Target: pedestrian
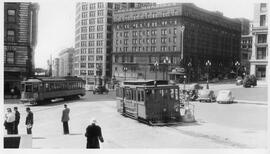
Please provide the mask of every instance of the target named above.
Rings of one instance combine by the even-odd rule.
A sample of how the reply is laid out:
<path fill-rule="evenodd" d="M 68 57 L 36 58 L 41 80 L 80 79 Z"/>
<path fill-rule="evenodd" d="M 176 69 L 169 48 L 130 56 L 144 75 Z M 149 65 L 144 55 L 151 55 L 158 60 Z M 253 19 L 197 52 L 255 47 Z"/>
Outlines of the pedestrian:
<path fill-rule="evenodd" d="M 14 88 L 11 88 L 10 92 L 11 94 L 11 98 L 15 97 L 14 96 L 14 92 L 15 92 Z"/>
<path fill-rule="evenodd" d="M 20 114 L 17 107 L 14 107 L 15 117 L 15 123 L 14 130 L 14 134 L 18 134 L 18 127 L 20 120 Z"/>
<path fill-rule="evenodd" d="M 66 106 L 68 105 L 64 104 L 64 110 L 62 112 L 62 116 L 61 120 L 63 124 L 63 128 L 64 134 L 69 134 L 69 127 L 68 122 L 70 118 L 69 117 L 70 109 Z"/>
<path fill-rule="evenodd" d="M 27 130 L 27 134 L 32 134 L 33 120 L 33 114 L 29 107 L 26 108 L 27 115 L 25 123 Z"/>
<path fill-rule="evenodd" d="M 5 115 L 5 121 L 4 126 L 5 124 L 5 129 L 7 130 L 7 134 L 14 134 L 15 119 L 15 115 L 12 111 L 11 108 L 7 108 L 7 113 Z"/>
<path fill-rule="evenodd" d="M 101 127 L 96 124 L 97 123 L 96 119 L 93 118 L 91 121 L 91 125 L 90 125 L 86 128 L 86 132 L 85 135 L 87 138 L 87 149 L 92 148 L 98 148 L 98 149 L 100 148 L 99 141 L 104 142 L 104 140 L 102 134 Z"/>

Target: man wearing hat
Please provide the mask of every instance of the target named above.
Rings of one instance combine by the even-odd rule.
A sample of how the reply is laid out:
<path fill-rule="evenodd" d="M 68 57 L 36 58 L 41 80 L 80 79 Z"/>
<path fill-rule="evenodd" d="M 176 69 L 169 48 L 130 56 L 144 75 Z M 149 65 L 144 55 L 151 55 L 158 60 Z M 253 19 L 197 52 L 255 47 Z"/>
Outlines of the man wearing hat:
<path fill-rule="evenodd" d="M 61 120 L 63 124 L 63 128 L 64 134 L 69 134 L 69 127 L 68 122 L 70 118 L 69 117 L 70 109 L 66 106 L 68 105 L 64 104 L 64 110 L 62 112 L 62 116 Z"/>
<path fill-rule="evenodd" d="M 87 137 L 87 149 L 92 148 L 100 148 L 99 141 L 104 142 L 103 135 L 102 137 L 102 132 L 100 126 L 99 126 L 96 124 L 97 122 L 95 118 L 94 117 L 91 121 L 91 125 L 88 126 L 86 130 L 85 136 Z"/>
<path fill-rule="evenodd" d="M 14 107 L 15 117 L 15 123 L 14 134 L 18 134 L 18 127 L 20 120 L 20 114 L 17 107 Z"/>

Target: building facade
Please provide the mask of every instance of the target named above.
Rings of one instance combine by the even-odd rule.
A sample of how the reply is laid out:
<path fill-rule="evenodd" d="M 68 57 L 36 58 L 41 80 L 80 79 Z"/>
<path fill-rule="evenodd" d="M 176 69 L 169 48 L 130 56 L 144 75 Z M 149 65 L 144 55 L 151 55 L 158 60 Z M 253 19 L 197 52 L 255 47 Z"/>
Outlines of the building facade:
<path fill-rule="evenodd" d="M 5 2 L 4 5 L 4 94 L 9 95 L 11 89 L 20 89 L 20 83 L 23 79 L 34 75 L 34 60 L 35 48 L 37 41 L 37 24 L 39 5 L 35 3 L 17 3 Z"/>
<path fill-rule="evenodd" d="M 211 12 L 197 7 L 193 4 L 185 3 L 178 3 L 176 4 L 163 4 L 135 9 L 120 10 L 115 12 L 113 18 L 113 59 L 112 74 L 117 80 L 134 79 L 142 78 L 147 79 L 162 79 L 179 80 L 175 77 L 183 72 L 188 74 L 190 80 L 198 80 L 204 77 L 205 73 L 209 73 L 211 77 L 216 77 L 221 74 L 229 73 L 233 68 L 235 62 L 240 60 L 241 23 L 241 21 L 225 17 L 219 12 Z M 210 66 L 206 65 L 207 60 L 211 62 Z"/>
<path fill-rule="evenodd" d="M 111 67 L 112 61 L 111 57 L 112 49 L 112 21 L 113 11 L 123 9 L 129 8 L 140 7 L 147 5 L 154 5 L 154 3 L 106 3 L 102 2 L 94 3 L 89 3 L 84 2 L 76 4 L 76 20 L 75 43 L 74 66 L 74 75 L 81 77 L 86 80 L 86 84 L 92 85 L 96 85 L 97 78 L 102 78 L 102 81 L 106 81 L 111 79 L 112 75 Z"/>
<path fill-rule="evenodd" d="M 58 54 L 59 62 L 59 76 L 64 76 L 73 75 L 73 55 L 75 51 L 74 48 L 68 48 L 63 50 Z"/>
<path fill-rule="evenodd" d="M 252 39 L 252 54 L 250 62 L 250 74 L 253 74 L 259 79 L 265 80 L 267 78 L 268 70 L 268 45 L 267 41 L 268 33 L 268 17 L 267 15 L 268 11 L 267 4 L 265 3 L 258 3 L 254 5 L 254 15 L 252 31 L 253 38 Z"/>

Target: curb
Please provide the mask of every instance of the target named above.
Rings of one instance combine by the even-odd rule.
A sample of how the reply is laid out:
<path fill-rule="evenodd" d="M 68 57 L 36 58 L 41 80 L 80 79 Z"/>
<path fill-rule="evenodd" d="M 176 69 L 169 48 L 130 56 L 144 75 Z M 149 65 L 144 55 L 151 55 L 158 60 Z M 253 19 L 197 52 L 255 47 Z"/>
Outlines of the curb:
<path fill-rule="evenodd" d="M 235 100 L 236 103 L 244 104 L 248 104 L 261 105 L 267 105 L 267 102 L 261 101 L 256 101 L 242 100 Z"/>

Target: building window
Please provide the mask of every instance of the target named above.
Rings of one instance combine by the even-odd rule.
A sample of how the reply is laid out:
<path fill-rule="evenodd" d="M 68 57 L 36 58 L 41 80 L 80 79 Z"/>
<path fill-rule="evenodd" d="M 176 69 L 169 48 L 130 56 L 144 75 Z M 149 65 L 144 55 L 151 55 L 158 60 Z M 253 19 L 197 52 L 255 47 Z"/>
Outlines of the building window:
<path fill-rule="evenodd" d="M 88 70 L 88 75 L 92 75 L 93 77 L 94 73 L 94 70 Z"/>
<path fill-rule="evenodd" d="M 155 46 L 151 46 L 151 52 L 156 52 L 156 47 Z"/>
<path fill-rule="evenodd" d="M 97 31 L 103 31 L 103 25 L 98 25 L 97 27 Z"/>
<path fill-rule="evenodd" d="M 97 21 L 98 24 L 100 24 L 104 23 L 104 18 L 98 18 Z"/>
<path fill-rule="evenodd" d="M 95 30 L 95 26 L 89 26 L 89 32 L 94 32 Z"/>
<path fill-rule="evenodd" d="M 87 20 L 85 19 L 81 21 L 81 25 L 87 25 Z"/>
<path fill-rule="evenodd" d="M 96 56 L 96 61 L 102 61 L 103 60 L 103 56 Z"/>
<path fill-rule="evenodd" d="M 86 56 L 84 55 L 81 56 L 81 61 L 86 61 Z"/>
<path fill-rule="evenodd" d="M 102 39 L 103 37 L 103 33 L 97 33 L 97 39 Z"/>
<path fill-rule="evenodd" d="M 94 61 L 94 57 L 95 56 L 92 55 L 88 56 L 88 61 Z"/>
<path fill-rule="evenodd" d="M 104 4 L 100 2 L 98 4 L 98 8 L 104 8 Z"/>
<path fill-rule="evenodd" d="M 8 14 L 7 20 L 8 18 L 8 22 L 15 22 L 16 20 L 16 11 L 14 10 L 6 10 L 8 11 L 7 16 Z"/>
<path fill-rule="evenodd" d="M 83 33 L 87 32 L 87 27 L 81 27 L 81 32 Z"/>
<path fill-rule="evenodd" d="M 86 47 L 87 46 L 87 42 L 86 41 L 82 41 L 81 43 L 81 47 Z"/>
<path fill-rule="evenodd" d="M 161 29 L 161 35 L 167 35 L 167 29 Z"/>
<path fill-rule="evenodd" d="M 128 40 L 129 39 L 125 39 L 124 41 L 124 45 L 127 45 L 128 43 L 127 44 Z"/>
<path fill-rule="evenodd" d="M 104 10 L 98 10 L 97 15 L 99 16 L 103 16 L 104 14 Z"/>
<path fill-rule="evenodd" d="M 94 52 L 95 48 L 89 48 L 88 50 L 88 54 L 94 54 Z"/>
<path fill-rule="evenodd" d="M 95 11 L 90 11 L 89 13 L 89 17 L 95 17 Z"/>
<path fill-rule="evenodd" d="M 15 51 L 7 51 L 6 54 L 6 63 L 10 64 L 14 64 L 15 62 Z"/>
<path fill-rule="evenodd" d="M 103 46 L 103 42 L 104 41 L 101 40 L 97 41 L 97 46 Z"/>
<path fill-rule="evenodd" d="M 266 47 L 258 47 L 257 50 L 257 59 L 266 59 Z"/>
<path fill-rule="evenodd" d="M 156 39 L 154 38 L 151 39 L 151 44 L 155 44 L 156 43 Z"/>
<path fill-rule="evenodd" d="M 16 41 L 15 40 L 15 31 L 13 30 L 7 30 L 7 41 L 12 42 Z"/>
<path fill-rule="evenodd" d="M 87 18 L 88 14 L 87 12 L 83 12 L 82 14 L 82 18 Z"/>
<path fill-rule="evenodd" d="M 103 52 L 103 48 L 97 48 L 96 51 L 97 54 L 102 54 Z"/>
<path fill-rule="evenodd" d="M 266 12 L 267 10 L 267 4 L 265 3 L 261 3 L 260 6 L 260 11 L 262 12 Z"/>
<path fill-rule="evenodd" d="M 95 46 L 95 41 L 89 41 L 88 44 L 90 46 Z"/>
<path fill-rule="evenodd" d="M 266 15 L 260 15 L 260 26 L 266 26 Z"/>
<path fill-rule="evenodd" d="M 95 9 L 96 4 L 94 3 L 92 5 L 91 3 L 89 7 L 91 10 Z"/>
<path fill-rule="evenodd" d="M 80 66 L 80 68 L 86 68 L 86 63 L 81 63 Z"/>
<path fill-rule="evenodd" d="M 161 39 L 161 43 L 166 43 L 167 38 L 163 37 Z"/>
<path fill-rule="evenodd" d="M 95 19 L 89 19 L 89 24 L 95 24 Z"/>
<path fill-rule="evenodd" d="M 88 68 L 94 68 L 94 63 L 88 63 Z"/>
<path fill-rule="evenodd" d="M 258 34 L 258 42 L 256 43 L 267 43 L 267 35 L 265 34 Z"/>
<path fill-rule="evenodd" d="M 128 32 L 124 32 L 124 37 L 128 37 Z"/>
<path fill-rule="evenodd" d="M 151 35 L 156 35 L 156 30 L 152 30 L 151 33 Z"/>
<path fill-rule="evenodd" d="M 86 75 L 86 70 L 80 70 L 80 75 Z"/>
<path fill-rule="evenodd" d="M 83 11 L 88 9 L 87 6 L 87 4 L 83 5 L 82 4 L 82 9 Z"/>
<path fill-rule="evenodd" d="M 87 38 L 87 34 L 81 34 L 81 40 L 86 40 Z"/>
<path fill-rule="evenodd" d="M 173 46 L 173 51 L 176 51 L 176 46 Z"/>
<path fill-rule="evenodd" d="M 89 39 L 95 39 L 95 33 L 89 33 Z"/>
<path fill-rule="evenodd" d="M 81 50 L 81 54 L 86 54 L 86 48 L 82 48 Z"/>

